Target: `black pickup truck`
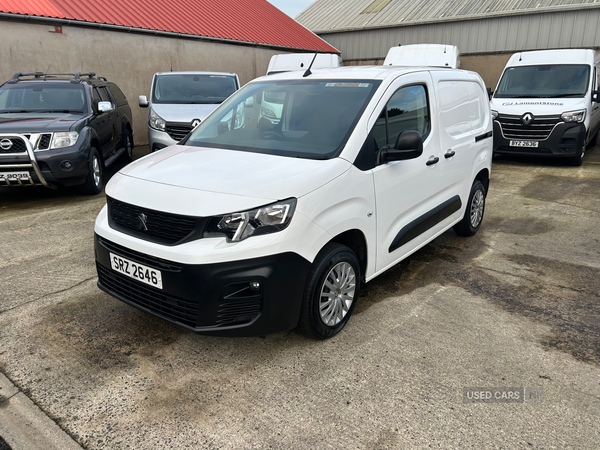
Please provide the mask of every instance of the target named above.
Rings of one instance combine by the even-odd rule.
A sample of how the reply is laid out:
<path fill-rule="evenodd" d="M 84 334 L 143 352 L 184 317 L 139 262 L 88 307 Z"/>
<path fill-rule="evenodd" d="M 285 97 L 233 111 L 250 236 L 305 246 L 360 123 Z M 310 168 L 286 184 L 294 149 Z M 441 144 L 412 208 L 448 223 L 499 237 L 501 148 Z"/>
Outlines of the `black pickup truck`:
<path fill-rule="evenodd" d="M 61 74 L 34 73 L 16 73 L 12 79 L 0 86 L 0 186 L 13 186 L 40 185 L 51 188 L 59 186 L 80 186 L 85 194 L 97 194 L 101 192 L 103 170 L 121 156 L 131 162 L 133 155 L 133 134 L 131 110 L 125 96 L 117 85 L 91 73 Z"/>

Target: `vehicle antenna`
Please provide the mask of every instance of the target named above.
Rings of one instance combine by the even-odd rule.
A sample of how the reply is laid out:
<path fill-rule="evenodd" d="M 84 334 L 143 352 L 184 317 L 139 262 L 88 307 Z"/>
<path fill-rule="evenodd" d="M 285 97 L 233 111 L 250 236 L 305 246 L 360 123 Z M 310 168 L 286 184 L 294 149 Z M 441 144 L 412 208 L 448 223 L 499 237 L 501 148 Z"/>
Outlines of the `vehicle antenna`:
<path fill-rule="evenodd" d="M 303 75 L 303 77 L 307 77 L 312 74 L 311 70 L 310 70 L 317 56 L 317 53 L 315 53 L 315 55 L 312 60 L 309 66 Z"/>
<path fill-rule="evenodd" d="M 51 68 L 51 62 L 48 67 L 44 76 L 44 81 L 45 81 L 47 76 L 49 72 L 50 66 Z"/>

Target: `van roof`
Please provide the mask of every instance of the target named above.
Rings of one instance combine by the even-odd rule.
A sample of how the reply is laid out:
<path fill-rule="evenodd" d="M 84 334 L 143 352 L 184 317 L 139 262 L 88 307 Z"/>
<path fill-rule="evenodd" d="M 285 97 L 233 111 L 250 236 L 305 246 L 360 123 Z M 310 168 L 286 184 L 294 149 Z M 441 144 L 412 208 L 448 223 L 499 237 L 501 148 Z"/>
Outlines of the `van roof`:
<path fill-rule="evenodd" d="M 593 65 L 600 62 L 600 55 L 595 51 L 588 49 L 562 49 L 558 50 L 548 50 L 521 52 L 513 54 L 509 60 L 506 66 L 520 66 L 552 64 L 588 64 Z"/>
<path fill-rule="evenodd" d="M 168 72 L 159 72 L 155 73 L 155 76 L 170 75 L 206 75 L 227 76 L 238 76 L 234 73 L 218 72 L 196 71 L 170 71 Z"/>
<path fill-rule="evenodd" d="M 383 80 L 389 77 L 397 77 L 404 74 L 425 71 L 441 71 L 445 73 L 473 73 L 459 69 L 441 68 L 427 66 L 419 67 L 385 66 L 378 65 L 376 66 L 345 66 L 336 68 L 320 69 L 311 69 L 311 74 L 307 79 L 340 79 L 357 80 L 361 79 L 368 80 Z M 252 81 L 265 81 L 279 79 L 302 79 L 305 71 L 297 71 L 285 72 L 264 77 L 260 77 Z"/>

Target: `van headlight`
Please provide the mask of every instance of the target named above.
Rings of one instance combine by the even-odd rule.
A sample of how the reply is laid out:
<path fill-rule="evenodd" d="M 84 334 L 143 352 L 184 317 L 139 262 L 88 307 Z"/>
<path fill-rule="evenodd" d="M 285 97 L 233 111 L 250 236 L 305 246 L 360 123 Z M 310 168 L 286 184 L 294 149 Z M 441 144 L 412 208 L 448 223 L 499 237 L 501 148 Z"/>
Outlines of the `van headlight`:
<path fill-rule="evenodd" d="M 50 147 L 51 149 L 55 149 L 73 146 L 78 141 L 79 133 L 75 131 L 68 132 L 54 132 L 52 140 Z"/>
<path fill-rule="evenodd" d="M 496 120 L 498 118 L 499 114 L 497 111 L 493 110 L 491 110 L 491 114 L 492 120 Z"/>
<path fill-rule="evenodd" d="M 149 126 L 160 131 L 165 131 L 166 127 L 166 122 L 164 119 L 151 109 L 149 115 Z"/>
<path fill-rule="evenodd" d="M 281 231 L 288 227 L 291 221 L 296 206 L 297 200 L 293 198 L 244 212 L 239 212 L 211 218 L 204 233 L 205 238 L 217 235 L 225 235 L 228 242 L 239 242 L 251 236 L 257 236 Z"/>
<path fill-rule="evenodd" d="M 582 110 L 573 111 L 562 113 L 561 118 L 564 122 L 569 123 L 581 123 L 585 120 L 586 110 L 584 109 Z"/>

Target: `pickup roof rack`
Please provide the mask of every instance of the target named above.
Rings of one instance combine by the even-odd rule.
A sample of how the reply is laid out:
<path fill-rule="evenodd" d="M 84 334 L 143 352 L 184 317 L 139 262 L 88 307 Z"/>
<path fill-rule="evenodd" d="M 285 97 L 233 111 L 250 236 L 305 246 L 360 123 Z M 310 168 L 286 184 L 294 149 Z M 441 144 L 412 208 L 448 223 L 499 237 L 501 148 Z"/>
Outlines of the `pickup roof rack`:
<path fill-rule="evenodd" d="M 13 84 L 19 81 L 19 79 L 26 77 L 33 77 L 36 79 L 41 79 L 45 80 L 49 78 L 68 77 L 72 77 L 70 81 L 73 83 L 79 83 L 83 77 L 87 77 L 87 79 L 94 79 L 97 73 L 91 72 L 65 73 L 55 73 L 53 74 L 41 72 L 19 72 L 14 74 L 12 78 L 7 82 Z M 98 77 L 98 79 L 106 82 L 108 80 L 104 77 Z"/>

